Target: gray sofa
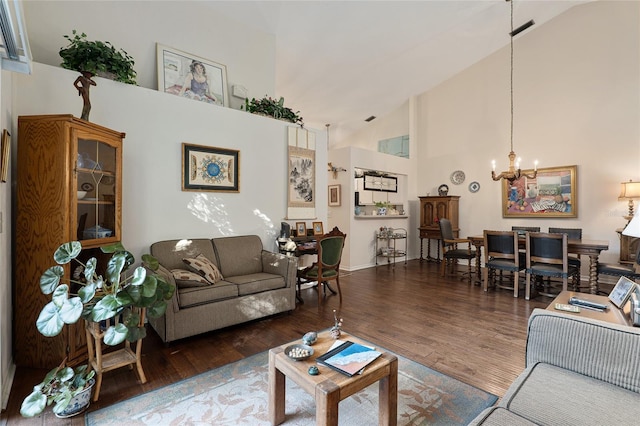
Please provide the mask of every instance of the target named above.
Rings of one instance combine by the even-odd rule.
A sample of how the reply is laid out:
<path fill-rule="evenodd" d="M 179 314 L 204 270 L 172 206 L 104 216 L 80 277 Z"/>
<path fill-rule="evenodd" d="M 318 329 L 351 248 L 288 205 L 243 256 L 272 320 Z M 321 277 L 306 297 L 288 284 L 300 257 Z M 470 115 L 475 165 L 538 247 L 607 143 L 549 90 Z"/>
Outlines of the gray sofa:
<path fill-rule="evenodd" d="M 295 306 L 297 259 L 264 250 L 261 239 L 256 235 L 205 239 L 191 239 L 160 241 L 151 245 L 150 252 L 159 262 L 161 266 L 159 272 L 170 282 L 176 285 L 176 291 L 163 317 L 148 320 L 165 343 L 278 313 L 293 310 Z M 205 285 L 183 281 L 176 282 L 172 270 L 189 268 L 182 259 L 193 258 L 201 254 L 216 265 L 223 277 L 222 281 Z"/>
<path fill-rule="evenodd" d="M 485 410 L 470 424 L 475 425 L 623 425 L 639 424 L 640 415 L 640 329 L 598 321 L 558 312 L 535 309 L 529 320 L 526 356 L 526 368 L 510 387 L 498 405 Z"/>

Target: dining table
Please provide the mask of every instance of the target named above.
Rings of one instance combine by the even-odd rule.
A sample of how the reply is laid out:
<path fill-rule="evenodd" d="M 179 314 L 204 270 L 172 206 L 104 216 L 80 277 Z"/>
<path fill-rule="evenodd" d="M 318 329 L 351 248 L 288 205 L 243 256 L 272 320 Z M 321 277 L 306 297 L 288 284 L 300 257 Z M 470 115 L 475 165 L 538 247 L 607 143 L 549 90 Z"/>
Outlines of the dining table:
<path fill-rule="evenodd" d="M 573 239 L 569 239 L 567 244 L 568 252 L 574 254 L 581 256 L 589 256 L 589 292 L 596 295 L 598 291 L 598 276 L 597 271 L 598 259 L 602 251 L 608 250 L 609 244 L 608 240 Z M 476 235 L 467 237 L 476 248 L 476 269 L 477 277 L 481 277 L 481 260 L 482 256 L 481 251 L 484 245 L 484 235 Z M 525 249 L 525 237 L 520 237 L 519 244 L 521 249 Z"/>

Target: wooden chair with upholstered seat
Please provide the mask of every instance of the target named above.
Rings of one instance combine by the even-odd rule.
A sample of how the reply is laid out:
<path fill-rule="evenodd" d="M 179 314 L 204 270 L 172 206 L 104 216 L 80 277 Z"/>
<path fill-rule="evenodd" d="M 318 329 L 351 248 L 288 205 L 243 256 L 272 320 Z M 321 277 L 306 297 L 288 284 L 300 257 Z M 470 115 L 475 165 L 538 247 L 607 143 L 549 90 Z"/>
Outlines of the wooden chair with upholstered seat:
<path fill-rule="evenodd" d="M 340 285 L 340 272 L 339 268 L 343 249 L 346 237 L 346 234 L 340 231 L 338 227 L 334 227 L 331 231 L 317 238 L 317 261 L 307 268 L 298 271 L 298 278 L 310 281 L 317 281 L 318 299 L 318 305 L 320 305 L 322 296 L 321 291 L 321 287 L 328 284 L 329 281 L 335 280 L 337 286 L 340 302 L 342 302 L 342 297 Z"/>
<path fill-rule="evenodd" d="M 440 241 L 443 252 L 443 258 L 440 267 L 440 275 L 445 277 L 446 267 L 449 266 L 452 274 L 453 272 L 458 260 L 466 260 L 468 268 L 467 275 L 469 283 L 471 282 L 472 267 L 471 260 L 476 258 L 476 251 L 471 248 L 471 241 L 468 239 L 455 238 L 450 220 L 443 218 L 439 219 L 439 224 L 441 237 Z M 460 244 L 465 245 L 466 243 L 466 248 L 458 248 Z"/>
<path fill-rule="evenodd" d="M 484 230 L 484 245 L 485 261 L 483 273 L 483 288 L 485 292 L 488 290 L 490 282 L 494 287 L 512 290 L 515 298 L 519 296 L 520 277 L 519 272 L 525 270 L 525 254 L 519 251 L 518 242 L 518 234 L 514 231 L 496 231 Z M 513 281 L 511 285 L 503 284 L 502 275 L 503 270 L 513 274 Z M 496 277 L 496 272 L 499 272 L 499 277 Z"/>
<path fill-rule="evenodd" d="M 575 280 L 579 269 L 574 265 L 570 265 L 568 261 L 568 254 L 567 233 L 552 233 L 527 232 L 525 237 L 526 239 L 526 280 L 525 299 L 529 300 L 532 294 L 537 290 L 532 283 L 532 277 L 544 277 L 557 278 L 561 279 L 563 291 L 567 290 L 568 278 L 570 275 Z M 550 297 L 554 297 L 560 292 L 552 293 L 550 283 L 537 283 L 544 286 L 536 292 Z M 578 284 L 574 282 L 574 287 Z"/>

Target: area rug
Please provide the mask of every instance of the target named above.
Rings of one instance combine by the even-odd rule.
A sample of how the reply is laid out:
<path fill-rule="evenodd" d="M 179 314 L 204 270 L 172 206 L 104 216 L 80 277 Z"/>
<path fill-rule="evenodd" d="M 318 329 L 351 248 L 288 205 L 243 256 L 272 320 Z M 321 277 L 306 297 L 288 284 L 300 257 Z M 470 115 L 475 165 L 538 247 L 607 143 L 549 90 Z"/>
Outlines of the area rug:
<path fill-rule="evenodd" d="M 268 352 L 264 352 L 239 361 L 89 413 L 85 415 L 86 425 L 204 425 L 269 425 L 268 416 Z M 461 382 L 408 359 L 398 356 L 399 365 L 398 380 L 398 425 L 466 425 L 481 411 L 497 402 L 496 396 Z M 377 383 L 340 402 L 339 409 L 339 425 L 358 426 L 378 424 L 378 387 Z M 315 403 L 313 398 L 288 378 L 286 384 L 285 425 L 298 426 L 315 425 Z"/>

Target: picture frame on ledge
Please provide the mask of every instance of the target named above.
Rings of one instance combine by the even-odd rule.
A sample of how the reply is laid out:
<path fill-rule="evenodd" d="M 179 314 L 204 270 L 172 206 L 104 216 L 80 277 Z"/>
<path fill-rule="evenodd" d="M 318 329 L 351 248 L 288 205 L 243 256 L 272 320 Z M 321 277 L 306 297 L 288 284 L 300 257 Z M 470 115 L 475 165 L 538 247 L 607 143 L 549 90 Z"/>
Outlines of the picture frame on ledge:
<path fill-rule="evenodd" d="M 323 223 L 320 221 L 316 222 L 314 222 L 312 223 L 313 231 L 313 235 L 315 236 L 324 234 L 323 227 Z"/>
<path fill-rule="evenodd" d="M 205 146 L 182 143 L 182 191 L 239 192 L 239 151 L 231 149 Z"/>
<path fill-rule="evenodd" d="M 296 222 L 296 235 L 299 237 L 306 237 L 307 231 L 305 222 Z"/>
<path fill-rule="evenodd" d="M 156 47 L 157 55 L 158 90 L 167 93 L 207 103 L 229 107 L 229 98 L 227 86 L 227 71 L 225 65 L 157 43 Z"/>

